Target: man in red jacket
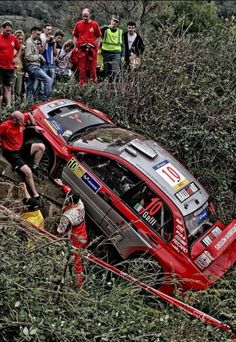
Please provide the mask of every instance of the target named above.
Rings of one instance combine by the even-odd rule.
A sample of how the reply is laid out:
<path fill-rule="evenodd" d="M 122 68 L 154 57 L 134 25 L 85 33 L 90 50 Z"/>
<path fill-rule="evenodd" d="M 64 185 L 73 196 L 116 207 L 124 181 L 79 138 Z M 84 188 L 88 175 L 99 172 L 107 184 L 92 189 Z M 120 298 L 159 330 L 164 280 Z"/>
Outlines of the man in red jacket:
<path fill-rule="evenodd" d="M 81 200 L 79 195 L 71 192 L 71 188 L 68 186 L 62 183 L 61 179 L 56 178 L 58 179 L 54 179 L 55 183 L 58 184 L 66 195 L 65 203 L 61 219 L 57 228 L 57 232 L 63 236 L 66 232 L 70 237 L 71 243 L 76 250 L 74 254 L 74 259 L 75 277 L 76 275 L 75 284 L 78 286 L 83 286 L 84 280 L 82 258 L 77 249 L 83 249 L 87 246 L 88 238 L 85 220 L 85 210 L 83 202 Z"/>
<path fill-rule="evenodd" d="M 98 46 L 100 46 L 100 42 L 101 32 L 98 23 L 95 21 L 90 19 L 91 17 L 91 13 L 90 9 L 86 8 L 82 12 L 82 19 L 76 23 L 72 33 L 74 37 L 75 50 L 78 55 L 79 62 L 76 68 L 79 73 L 80 79 L 80 84 L 83 85 L 88 82 L 87 76 L 89 73 L 89 78 L 92 83 L 97 81 L 96 71 L 97 61 L 97 54 Z"/>
<path fill-rule="evenodd" d="M 20 171 L 25 175 L 25 179 L 31 190 L 34 197 L 39 199 L 39 195 L 35 187 L 33 176 L 30 168 L 23 159 L 22 151 L 24 130 L 26 125 L 33 127 L 37 133 L 43 133 L 44 130 L 38 126 L 35 125 L 35 121 L 32 114 L 28 113 L 24 114 L 19 111 L 14 111 L 9 119 L 4 122 L 0 126 L 0 133 L 2 149 L 2 153 L 3 155 L 13 167 L 15 171 Z M 34 158 L 34 163 L 32 167 L 34 172 L 37 173 L 39 164 L 45 150 L 45 145 L 42 143 L 34 143 L 27 145 L 30 149 L 26 153 Z"/>
<path fill-rule="evenodd" d="M 2 103 L 3 97 L 4 96 L 7 105 L 10 106 L 11 104 L 11 88 L 13 84 L 14 76 L 14 64 L 18 59 L 21 51 L 21 47 L 19 42 L 17 38 L 12 34 L 13 26 L 10 21 L 5 21 L 2 25 L 2 31 L 0 34 L 0 108 Z M 15 50 L 18 51 L 14 57 Z"/>

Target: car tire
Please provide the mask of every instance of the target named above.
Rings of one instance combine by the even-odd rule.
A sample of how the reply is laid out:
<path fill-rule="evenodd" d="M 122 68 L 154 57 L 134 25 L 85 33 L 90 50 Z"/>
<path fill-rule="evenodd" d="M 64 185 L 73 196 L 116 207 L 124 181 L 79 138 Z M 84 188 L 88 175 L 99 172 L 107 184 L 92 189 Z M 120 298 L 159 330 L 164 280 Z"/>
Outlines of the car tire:
<path fill-rule="evenodd" d="M 146 253 L 135 253 L 127 259 L 117 264 L 116 267 L 117 267 L 126 273 L 132 276 L 142 282 L 156 289 L 160 288 L 163 284 L 164 280 L 164 273 L 161 265 L 156 259 L 153 255 Z"/>
<path fill-rule="evenodd" d="M 25 161 L 30 165 L 31 163 L 32 165 L 32 158 L 29 157 L 31 156 L 24 155 L 24 148 L 28 151 L 27 145 L 29 144 L 36 143 L 43 143 L 45 146 L 45 151 L 43 156 L 40 162 L 39 167 L 40 172 L 45 176 L 49 176 L 51 170 L 53 165 L 54 159 L 53 154 L 49 146 L 43 140 L 36 138 L 31 138 L 27 140 L 26 140 L 24 144 L 23 153 Z"/>

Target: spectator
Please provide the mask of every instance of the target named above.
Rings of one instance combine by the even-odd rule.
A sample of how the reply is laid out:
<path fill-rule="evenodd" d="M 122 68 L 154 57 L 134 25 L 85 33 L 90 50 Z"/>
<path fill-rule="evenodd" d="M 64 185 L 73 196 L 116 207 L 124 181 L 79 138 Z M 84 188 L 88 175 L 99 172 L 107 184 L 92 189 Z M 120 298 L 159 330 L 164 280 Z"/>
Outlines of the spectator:
<path fill-rule="evenodd" d="M 7 106 L 11 106 L 11 90 L 13 86 L 14 76 L 14 64 L 17 60 L 21 52 L 20 44 L 17 38 L 12 34 L 13 26 L 10 21 L 5 21 L 2 25 L 2 31 L 0 34 L 0 108 L 4 97 Z M 14 57 L 15 49 L 17 51 Z"/>
<path fill-rule="evenodd" d="M 45 24 L 43 29 L 43 33 L 41 33 L 40 37 L 42 41 L 43 49 L 42 54 L 45 60 L 45 63 L 43 63 L 42 68 L 45 73 L 51 78 L 52 86 L 54 81 L 56 72 L 55 57 L 56 59 L 57 53 L 56 44 L 54 36 L 52 34 L 52 25 L 50 24 Z"/>
<path fill-rule="evenodd" d="M 79 62 L 77 65 L 77 70 L 79 73 L 80 80 L 80 84 L 83 85 L 87 83 L 89 79 L 92 83 L 97 81 L 96 71 L 97 61 L 97 50 L 100 43 L 101 32 L 97 22 L 91 19 L 91 13 L 90 9 L 86 8 L 82 12 L 82 20 L 78 21 L 73 29 L 74 43 L 77 49 L 76 51 L 78 55 Z"/>
<path fill-rule="evenodd" d="M 55 33 L 55 44 L 57 51 L 57 55 L 58 53 L 58 51 L 62 49 L 63 45 L 62 41 L 63 41 L 64 36 L 64 32 L 60 30 L 57 30 Z"/>
<path fill-rule="evenodd" d="M 71 76 L 72 72 L 71 70 L 72 66 L 71 59 L 71 54 L 74 47 L 74 45 L 73 40 L 68 40 L 68 41 L 64 43 L 63 48 L 60 50 L 59 51 L 56 60 L 56 75 L 58 80 L 68 79 Z"/>
<path fill-rule="evenodd" d="M 19 103 L 23 100 L 25 92 L 24 81 L 24 73 L 23 56 L 25 45 L 23 44 L 24 40 L 24 33 L 22 30 L 18 30 L 16 31 L 15 31 L 14 35 L 18 40 L 20 44 L 21 48 L 21 51 L 19 55 L 17 60 L 15 62 L 15 76 L 13 88 L 13 92 L 14 100 L 18 100 Z M 15 55 L 17 54 L 17 50 L 15 50 Z"/>
<path fill-rule="evenodd" d="M 25 126 L 28 125 L 33 126 L 37 133 L 43 133 L 43 129 L 35 125 L 35 121 L 31 113 L 24 114 L 19 111 L 14 111 L 9 119 L 0 124 L 0 134 L 2 145 L 2 154 L 14 168 L 14 170 L 19 171 L 23 173 L 26 181 L 30 188 L 34 197 L 39 199 L 39 195 L 35 187 L 33 176 L 30 168 L 23 159 L 23 137 Z M 38 175 L 39 173 L 38 167 L 44 152 L 45 148 L 44 143 L 33 143 L 28 145 L 28 151 L 25 151 L 27 155 L 34 157 L 32 168 L 35 174 Z"/>
<path fill-rule="evenodd" d="M 125 64 L 127 68 L 132 69 L 133 68 L 141 63 L 141 58 L 145 49 L 145 46 L 141 37 L 136 31 L 136 24 L 137 23 L 129 21 L 127 25 L 127 30 L 128 31 L 123 34 L 124 47 L 123 52 Z"/>
<path fill-rule="evenodd" d="M 28 222 L 39 228 L 43 228 L 44 224 L 44 219 L 42 214 L 40 210 L 40 204 L 38 200 L 30 196 L 29 192 L 28 192 L 26 184 L 24 182 L 20 182 L 18 187 L 22 190 L 24 197 L 22 201 L 26 205 L 27 209 L 27 211 L 25 211 L 21 214 L 21 218 L 25 219 Z"/>
<path fill-rule="evenodd" d="M 31 101 L 35 99 L 35 91 L 36 93 L 35 84 L 36 80 L 43 83 L 43 93 L 42 95 L 43 99 L 47 99 L 50 94 L 52 85 L 52 81 L 50 77 L 43 71 L 41 67 L 41 63 L 45 63 L 45 58 L 41 55 L 42 49 L 42 43 L 40 37 L 41 29 L 37 27 L 33 27 L 31 30 L 31 34 L 30 38 L 28 38 L 26 42 L 26 46 L 24 55 L 25 63 L 25 69 L 29 75 L 29 79 L 27 85 L 27 99 Z"/>
<path fill-rule="evenodd" d="M 69 233 L 71 242 L 74 248 L 79 249 L 83 249 L 87 246 L 88 238 L 85 220 L 85 212 L 84 205 L 80 198 L 78 194 L 72 193 L 70 188 L 62 183 L 61 179 L 54 179 L 55 183 L 59 185 L 66 195 L 65 205 L 63 209 L 63 213 L 57 229 L 58 234 L 62 234 Z M 82 286 L 84 282 L 83 267 L 82 261 L 81 260 L 82 258 L 77 249 L 74 255 L 74 263 L 76 279 L 75 282 L 77 286 Z"/>
<path fill-rule="evenodd" d="M 103 80 L 104 78 L 104 70 L 103 59 L 102 55 L 101 46 L 98 50 L 97 57 L 97 74 L 98 82 Z"/>
<path fill-rule="evenodd" d="M 111 82 L 119 72 L 120 70 L 121 58 L 123 42 L 123 34 L 122 30 L 118 27 L 120 21 L 118 15 L 113 15 L 110 22 L 110 26 L 105 26 L 101 28 L 102 34 L 102 52 L 104 68 L 104 73 L 105 77 L 109 77 Z"/>

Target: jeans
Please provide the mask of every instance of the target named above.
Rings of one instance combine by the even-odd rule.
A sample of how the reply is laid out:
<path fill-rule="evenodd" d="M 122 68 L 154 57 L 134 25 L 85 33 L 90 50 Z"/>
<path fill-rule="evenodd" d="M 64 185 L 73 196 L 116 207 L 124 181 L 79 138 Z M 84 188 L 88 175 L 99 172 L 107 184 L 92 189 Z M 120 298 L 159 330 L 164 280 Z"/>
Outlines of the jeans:
<path fill-rule="evenodd" d="M 56 68 L 55 65 L 53 65 L 43 64 L 42 67 L 41 67 L 44 72 L 51 78 L 52 82 L 52 85 L 55 79 L 56 72 Z"/>
<path fill-rule="evenodd" d="M 106 51 L 102 51 L 103 60 L 104 66 L 104 71 L 105 77 L 110 77 L 108 78 L 112 79 L 120 72 L 121 54 L 119 53 L 115 53 Z"/>
<path fill-rule="evenodd" d="M 29 75 L 29 79 L 27 83 L 27 100 L 30 101 L 34 100 L 36 88 L 35 90 L 35 84 L 36 80 L 37 80 L 43 84 L 43 92 L 42 96 L 44 100 L 48 98 L 50 94 L 52 86 L 52 81 L 50 77 L 42 70 L 42 68 L 36 65 L 31 64 L 26 67 L 26 71 L 27 71 Z"/>

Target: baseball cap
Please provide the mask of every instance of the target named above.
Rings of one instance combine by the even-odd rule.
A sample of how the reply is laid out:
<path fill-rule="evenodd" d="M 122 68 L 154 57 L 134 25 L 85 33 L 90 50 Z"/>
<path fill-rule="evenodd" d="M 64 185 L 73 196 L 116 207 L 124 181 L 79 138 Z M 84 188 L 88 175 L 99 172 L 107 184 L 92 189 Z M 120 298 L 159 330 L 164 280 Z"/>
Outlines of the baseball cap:
<path fill-rule="evenodd" d="M 119 15 L 112 15 L 112 18 L 111 19 L 119 22 L 120 20 L 120 19 Z"/>

